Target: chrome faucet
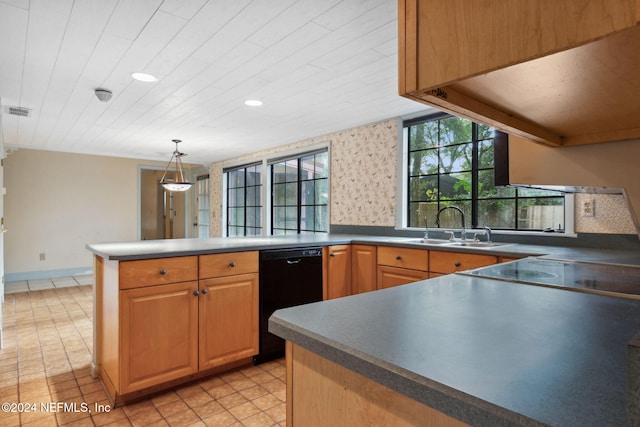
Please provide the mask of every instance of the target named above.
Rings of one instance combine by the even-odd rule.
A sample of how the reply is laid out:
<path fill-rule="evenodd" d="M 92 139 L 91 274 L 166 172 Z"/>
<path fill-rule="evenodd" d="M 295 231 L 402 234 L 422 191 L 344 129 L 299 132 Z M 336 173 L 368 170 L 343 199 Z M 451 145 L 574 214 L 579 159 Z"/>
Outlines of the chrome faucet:
<path fill-rule="evenodd" d="M 440 215 L 444 210 L 449 209 L 453 209 L 461 213 L 461 240 L 466 240 L 465 220 L 465 216 L 463 211 L 461 208 L 454 206 L 446 206 L 441 208 L 440 208 L 437 214 L 436 220 L 436 224 L 439 228 L 440 226 Z"/>
<path fill-rule="evenodd" d="M 487 226 L 484 226 L 483 228 L 487 237 L 487 243 L 491 243 L 491 228 Z"/>

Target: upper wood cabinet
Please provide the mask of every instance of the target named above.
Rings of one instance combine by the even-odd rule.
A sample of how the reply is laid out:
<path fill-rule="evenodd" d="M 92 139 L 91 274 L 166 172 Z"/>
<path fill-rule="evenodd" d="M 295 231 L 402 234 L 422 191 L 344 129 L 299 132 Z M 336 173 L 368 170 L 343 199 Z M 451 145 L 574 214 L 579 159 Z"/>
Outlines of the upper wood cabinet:
<path fill-rule="evenodd" d="M 640 98 L 636 95 L 640 84 L 640 2 L 636 0 L 539 0 L 533 1 L 501 0 L 399 0 L 399 93 L 406 97 L 521 137 L 551 146 L 565 146 L 640 138 Z"/>

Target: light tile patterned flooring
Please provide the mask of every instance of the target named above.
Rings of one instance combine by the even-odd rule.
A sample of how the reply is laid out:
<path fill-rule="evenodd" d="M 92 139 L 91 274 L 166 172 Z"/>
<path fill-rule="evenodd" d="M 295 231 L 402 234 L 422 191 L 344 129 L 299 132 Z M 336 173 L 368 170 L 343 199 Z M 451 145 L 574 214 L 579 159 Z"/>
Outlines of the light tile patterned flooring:
<path fill-rule="evenodd" d="M 15 287 L 7 286 L 3 315 L 4 347 L 0 351 L 0 401 L 15 405 L 0 410 L 0 426 L 180 426 L 285 426 L 285 369 L 283 359 L 254 366 L 248 366 L 182 386 L 135 403 L 113 408 L 109 412 L 96 410 L 101 405 L 109 405 L 100 382 L 89 375 L 92 345 L 92 288 L 90 284 L 74 284 L 66 280 L 67 286 L 37 284 L 46 288 L 34 291 L 28 282 L 29 292 L 14 291 Z M 17 404 L 30 405 L 18 409 Z"/>

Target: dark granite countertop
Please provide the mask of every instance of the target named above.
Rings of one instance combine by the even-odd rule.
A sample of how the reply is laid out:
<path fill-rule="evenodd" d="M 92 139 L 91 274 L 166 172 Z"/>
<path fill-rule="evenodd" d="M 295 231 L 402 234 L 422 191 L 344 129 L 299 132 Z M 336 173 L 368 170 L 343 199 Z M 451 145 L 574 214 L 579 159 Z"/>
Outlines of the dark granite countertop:
<path fill-rule="evenodd" d="M 99 256 L 111 260 L 131 260 L 240 251 L 261 250 L 342 244 L 365 244 L 386 245 L 444 251 L 491 254 L 501 256 L 521 257 L 542 255 L 552 258 L 572 260 L 605 262 L 640 265 L 640 251 L 599 248 L 585 248 L 562 246 L 519 244 L 481 248 L 422 244 L 416 242 L 417 238 L 359 235 L 361 234 L 348 234 L 319 233 L 313 234 L 282 236 L 239 237 L 229 238 L 148 240 L 140 241 L 100 243 L 88 244 L 87 249 Z"/>
<path fill-rule="evenodd" d="M 472 425 L 489 426 L 509 425 L 608 426 L 626 425 L 626 386 L 627 344 L 640 329 L 640 301 L 587 294 L 453 274 L 411 284 L 359 295 L 279 310 L 270 318 L 270 330 L 280 336 L 382 384 Z"/>

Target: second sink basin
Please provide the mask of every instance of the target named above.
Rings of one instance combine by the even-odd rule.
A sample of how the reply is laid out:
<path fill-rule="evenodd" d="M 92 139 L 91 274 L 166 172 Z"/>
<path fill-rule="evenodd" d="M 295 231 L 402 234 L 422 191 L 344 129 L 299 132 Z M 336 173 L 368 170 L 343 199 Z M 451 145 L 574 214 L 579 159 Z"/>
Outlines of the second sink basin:
<path fill-rule="evenodd" d="M 447 243 L 451 246 L 455 246 L 478 247 L 478 248 L 485 247 L 490 247 L 505 246 L 513 244 L 511 243 L 487 242 L 477 241 L 479 242 L 469 241 L 456 241 Z"/>

